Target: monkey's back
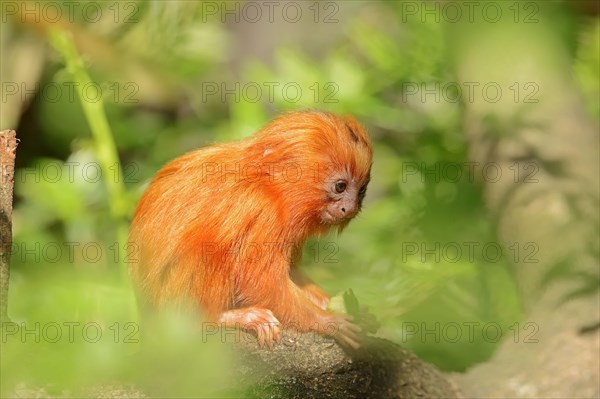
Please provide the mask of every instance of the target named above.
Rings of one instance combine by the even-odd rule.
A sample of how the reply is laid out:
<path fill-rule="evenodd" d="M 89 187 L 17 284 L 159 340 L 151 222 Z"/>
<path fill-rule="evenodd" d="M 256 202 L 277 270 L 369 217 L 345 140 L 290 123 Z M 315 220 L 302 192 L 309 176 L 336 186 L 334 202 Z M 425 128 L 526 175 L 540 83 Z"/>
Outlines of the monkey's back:
<path fill-rule="evenodd" d="M 263 216 L 277 214 L 271 209 L 265 209 L 265 193 L 258 185 L 250 183 L 242 172 L 240 160 L 244 159 L 247 143 L 241 142 L 209 146 L 183 155 L 167 164 L 158 172 L 141 198 L 135 213 L 130 231 L 131 252 L 130 257 L 130 273 L 141 296 L 153 307 L 190 300 L 197 302 L 208 315 L 214 315 L 232 306 L 235 300 L 237 281 L 243 271 L 243 245 L 253 238 L 250 230 L 261 229 L 258 225 L 268 223 Z"/>

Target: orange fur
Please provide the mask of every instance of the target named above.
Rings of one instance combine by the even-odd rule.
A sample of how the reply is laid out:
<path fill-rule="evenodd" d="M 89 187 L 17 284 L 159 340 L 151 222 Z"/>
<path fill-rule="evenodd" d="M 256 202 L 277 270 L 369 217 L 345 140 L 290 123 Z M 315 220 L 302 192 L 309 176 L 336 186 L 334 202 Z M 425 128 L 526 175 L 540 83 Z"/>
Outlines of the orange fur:
<path fill-rule="evenodd" d="M 170 162 L 157 173 L 138 204 L 131 227 L 130 240 L 139 251 L 139 261 L 131 264 L 130 272 L 142 299 L 152 307 L 159 307 L 169 303 L 190 300 L 197 304 L 209 320 L 218 320 L 220 314 L 229 310 L 256 307 L 269 309 L 282 325 L 290 325 L 301 331 L 313 330 L 327 334 L 318 324 L 327 322 L 344 323 L 319 307 L 326 294 L 305 278 L 290 276 L 293 261 L 308 236 L 324 233 L 333 226 L 342 229 L 348 222 L 333 225 L 325 224 L 319 216 L 325 205 L 327 180 L 333 171 L 344 171 L 360 182 L 368 181 L 372 159 L 370 139 L 365 130 L 353 119 L 317 111 L 304 111 L 286 114 L 274 120 L 254 135 L 241 141 L 213 145 L 190 152 Z"/>

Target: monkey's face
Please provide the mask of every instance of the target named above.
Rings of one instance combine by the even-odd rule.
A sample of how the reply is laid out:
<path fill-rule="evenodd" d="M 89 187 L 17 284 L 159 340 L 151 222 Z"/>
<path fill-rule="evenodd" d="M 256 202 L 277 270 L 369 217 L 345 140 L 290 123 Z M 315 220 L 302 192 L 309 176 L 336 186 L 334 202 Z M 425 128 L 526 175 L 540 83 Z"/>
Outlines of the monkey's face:
<path fill-rule="evenodd" d="M 323 223 L 336 225 L 346 223 L 349 221 L 360 211 L 367 187 L 368 183 L 368 178 L 364 181 L 358 181 L 356 179 L 346 176 L 334 176 L 325 182 L 326 199 L 325 206 L 321 211 L 320 218 Z"/>

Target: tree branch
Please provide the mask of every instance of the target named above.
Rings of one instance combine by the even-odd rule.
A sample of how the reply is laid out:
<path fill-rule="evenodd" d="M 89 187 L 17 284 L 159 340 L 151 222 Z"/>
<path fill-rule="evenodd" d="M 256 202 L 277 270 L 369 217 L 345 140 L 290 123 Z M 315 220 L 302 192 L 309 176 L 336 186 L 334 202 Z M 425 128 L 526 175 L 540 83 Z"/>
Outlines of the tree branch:
<path fill-rule="evenodd" d="M 12 210 L 14 179 L 14 167 L 17 144 L 16 132 L 13 130 L 0 131 L 0 174 L 1 178 L 0 183 L 0 322 L 9 321 L 7 314 L 7 305 L 10 268 L 9 268 L 12 239 Z"/>

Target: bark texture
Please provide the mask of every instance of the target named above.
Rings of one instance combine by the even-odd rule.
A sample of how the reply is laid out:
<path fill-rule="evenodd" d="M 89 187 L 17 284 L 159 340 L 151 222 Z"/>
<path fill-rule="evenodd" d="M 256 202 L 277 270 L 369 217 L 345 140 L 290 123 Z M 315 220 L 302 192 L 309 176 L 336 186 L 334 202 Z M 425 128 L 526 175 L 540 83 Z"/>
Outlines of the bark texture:
<path fill-rule="evenodd" d="M 7 310 L 8 293 L 10 269 L 10 257 L 12 241 L 12 212 L 14 177 L 14 168 L 17 144 L 16 134 L 14 130 L 6 130 L 0 132 L 0 174 L 1 178 L 0 183 L 0 322 L 8 321 Z"/>
<path fill-rule="evenodd" d="M 442 398 L 457 398 L 462 397 L 456 386 L 450 382 L 432 365 L 424 362 L 405 349 L 387 340 L 370 337 L 364 342 L 364 346 L 357 351 L 346 353 L 330 339 L 311 334 L 302 334 L 291 341 L 284 335 L 283 344 L 275 347 L 273 351 L 257 349 L 253 339 L 241 340 L 248 343 L 241 348 L 244 360 L 240 369 L 240 379 L 252 386 L 248 392 L 253 398 L 310 399 L 332 398 L 349 399 Z"/>

